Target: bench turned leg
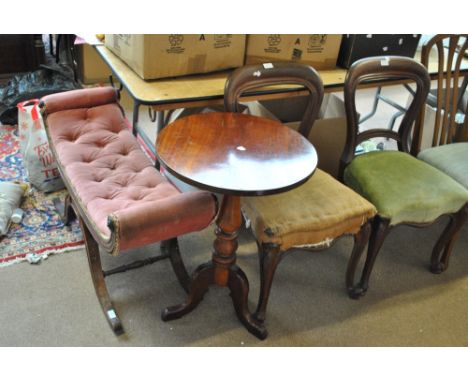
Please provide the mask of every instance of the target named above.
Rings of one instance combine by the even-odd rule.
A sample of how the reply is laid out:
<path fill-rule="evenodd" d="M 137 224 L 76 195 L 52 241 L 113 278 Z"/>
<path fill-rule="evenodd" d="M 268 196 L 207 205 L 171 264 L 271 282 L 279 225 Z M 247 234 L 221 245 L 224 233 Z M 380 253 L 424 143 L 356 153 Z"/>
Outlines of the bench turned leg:
<path fill-rule="evenodd" d="M 161 251 L 162 255 L 169 257 L 172 266 L 178 280 L 184 290 L 188 293 L 190 290 L 191 279 L 186 269 L 181 256 L 178 244 L 177 238 L 172 238 L 172 239 L 161 241 Z"/>
<path fill-rule="evenodd" d="M 96 293 L 107 320 L 113 331 L 118 335 L 122 334 L 124 331 L 120 320 L 110 298 L 104 279 L 100 257 L 99 246 L 80 217 L 79 220 L 84 239 L 92 278 Z"/>

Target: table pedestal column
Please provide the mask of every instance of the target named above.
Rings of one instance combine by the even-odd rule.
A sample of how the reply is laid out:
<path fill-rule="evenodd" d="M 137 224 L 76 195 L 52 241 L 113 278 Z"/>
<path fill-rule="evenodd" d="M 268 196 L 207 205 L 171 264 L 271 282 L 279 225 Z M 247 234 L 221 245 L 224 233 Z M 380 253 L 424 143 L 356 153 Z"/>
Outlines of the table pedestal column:
<path fill-rule="evenodd" d="M 267 334 L 265 327 L 253 317 L 248 308 L 248 300 L 249 286 L 247 278 L 244 273 L 236 264 L 236 250 L 238 246 L 237 238 L 239 229 L 241 225 L 240 200 L 239 196 L 224 195 L 217 221 L 216 236 L 212 260 L 199 266 L 193 274 L 190 290 L 185 303 L 164 309 L 162 313 L 162 319 L 166 321 L 179 318 L 193 310 L 199 304 L 211 284 L 229 288 L 237 316 L 249 332 L 261 339 L 266 338 Z"/>

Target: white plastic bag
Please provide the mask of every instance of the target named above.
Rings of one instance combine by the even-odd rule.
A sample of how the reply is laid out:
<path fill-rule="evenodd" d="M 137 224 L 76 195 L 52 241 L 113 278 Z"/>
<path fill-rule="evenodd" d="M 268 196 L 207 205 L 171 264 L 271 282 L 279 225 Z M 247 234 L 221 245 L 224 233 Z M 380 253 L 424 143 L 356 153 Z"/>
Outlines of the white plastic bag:
<path fill-rule="evenodd" d="M 7 234 L 9 227 L 12 214 L 15 209 L 19 207 L 21 200 L 25 193 L 27 189 L 27 185 L 23 183 L 21 184 L 10 182 L 0 182 L 0 237 Z"/>
<path fill-rule="evenodd" d="M 36 99 L 23 102 L 18 104 L 18 124 L 20 144 L 20 152 L 23 156 L 23 164 L 27 172 L 30 183 L 38 189 L 45 192 L 52 192 L 64 188 L 57 166 L 55 158 L 50 148 L 45 129 L 43 120 L 38 108 L 39 100 Z"/>
<path fill-rule="evenodd" d="M 33 109 L 35 108 L 39 101 L 38 99 L 33 99 L 17 104 L 18 112 L 18 126 L 20 149 L 20 153 L 24 158 L 26 146 L 28 142 L 29 136 L 29 130 L 33 123 L 32 117 Z"/>

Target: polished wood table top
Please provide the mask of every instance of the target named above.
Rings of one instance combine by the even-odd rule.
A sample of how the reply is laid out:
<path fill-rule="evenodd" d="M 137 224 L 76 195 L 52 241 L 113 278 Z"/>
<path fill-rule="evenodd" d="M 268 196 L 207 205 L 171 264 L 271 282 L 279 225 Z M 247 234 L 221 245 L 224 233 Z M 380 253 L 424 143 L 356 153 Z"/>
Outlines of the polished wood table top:
<path fill-rule="evenodd" d="M 311 176 L 317 165 L 317 155 L 313 146 L 300 134 L 276 121 L 237 113 L 208 113 L 189 116 L 176 121 L 162 130 L 157 141 L 156 152 L 162 166 L 178 178 L 192 185 L 215 192 L 234 195 L 264 195 L 286 191 L 303 183 Z"/>
<path fill-rule="evenodd" d="M 242 223 L 240 208 L 240 195 L 263 195 L 281 192 L 298 186 L 306 181 L 314 172 L 317 164 L 317 154 L 312 144 L 296 132 L 278 122 L 263 118 L 236 113 L 205 113 L 182 118 L 164 128 L 158 137 L 156 145 L 158 158 L 162 166 L 181 180 L 204 189 L 223 194 L 222 200 L 216 220 L 216 227 L 211 261 L 200 265 L 193 274 L 189 294 L 184 303 L 167 308 L 161 313 L 164 321 L 180 318 L 190 312 L 196 307 L 212 284 L 230 289 L 230 293 L 237 316 L 248 331 L 261 339 L 266 338 L 267 332 L 262 321 L 249 311 L 248 306 L 249 283 L 245 274 L 236 264 L 237 236 Z"/>

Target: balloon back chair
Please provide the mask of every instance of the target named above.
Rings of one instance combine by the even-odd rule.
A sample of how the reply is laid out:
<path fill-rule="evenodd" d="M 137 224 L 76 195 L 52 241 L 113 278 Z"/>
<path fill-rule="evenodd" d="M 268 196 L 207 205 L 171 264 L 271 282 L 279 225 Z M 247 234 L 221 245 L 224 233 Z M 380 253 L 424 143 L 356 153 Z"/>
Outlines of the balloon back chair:
<path fill-rule="evenodd" d="M 354 245 L 348 265 L 346 276 L 346 284 L 352 293 L 355 268 L 368 241 L 370 229 L 369 219 L 375 215 L 375 206 L 322 170 L 317 169 L 311 178 L 301 186 L 290 191 L 270 196 L 250 197 L 242 198 L 242 209 L 244 214 L 251 222 L 252 230 L 257 242 L 259 253 L 261 284 L 258 304 L 255 315 L 261 322 L 265 320 L 266 308 L 275 271 L 284 254 L 290 249 L 296 248 L 327 249 L 335 239 L 346 234 L 354 235 Z M 235 70 L 227 81 L 225 89 L 225 107 L 227 111 L 238 112 L 240 97 L 245 93 L 265 86 L 283 84 L 296 84 L 305 87 L 309 94 L 308 101 L 298 133 L 308 137 L 319 111 L 324 91 L 321 79 L 315 70 L 310 66 L 292 63 L 275 63 L 268 66 L 258 65 L 246 66 Z"/>
<path fill-rule="evenodd" d="M 392 227 L 402 224 L 420 227 L 430 225 L 443 215 L 450 216 L 450 222 L 434 246 L 431 259 L 431 272 L 438 273 L 446 269 L 451 251 L 462 222 L 466 219 L 466 208 L 468 200 L 467 190 L 453 179 L 435 168 L 409 154 L 412 128 L 415 120 L 425 102 L 430 86 L 430 79 L 426 68 L 415 60 L 405 57 L 391 56 L 365 58 L 354 63 L 347 73 L 344 90 L 347 119 L 348 137 L 340 164 L 340 177 L 349 186 L 376 206 L 377 214 L 372 222 L 372 229 L 366 260 L 360 282 L 354 288 L 355 294 L 363 296 L 368 288 L 369 279 L 376 257 L 387 235 Z M 357 88 L 360 83 L 392 79 L 399 80 L 409 80 L 416 83 L 416 90 L 412 101 L 401 122 L 398 131 L 390 131 L 386 129 L 375 129 L 359 132 L 358 119 L 355 101 Z M 365 141 L 379 137 L 395 139 L 399 149 L 395 151 L 376 151 L 355 155 L 356 146 Z"/>

